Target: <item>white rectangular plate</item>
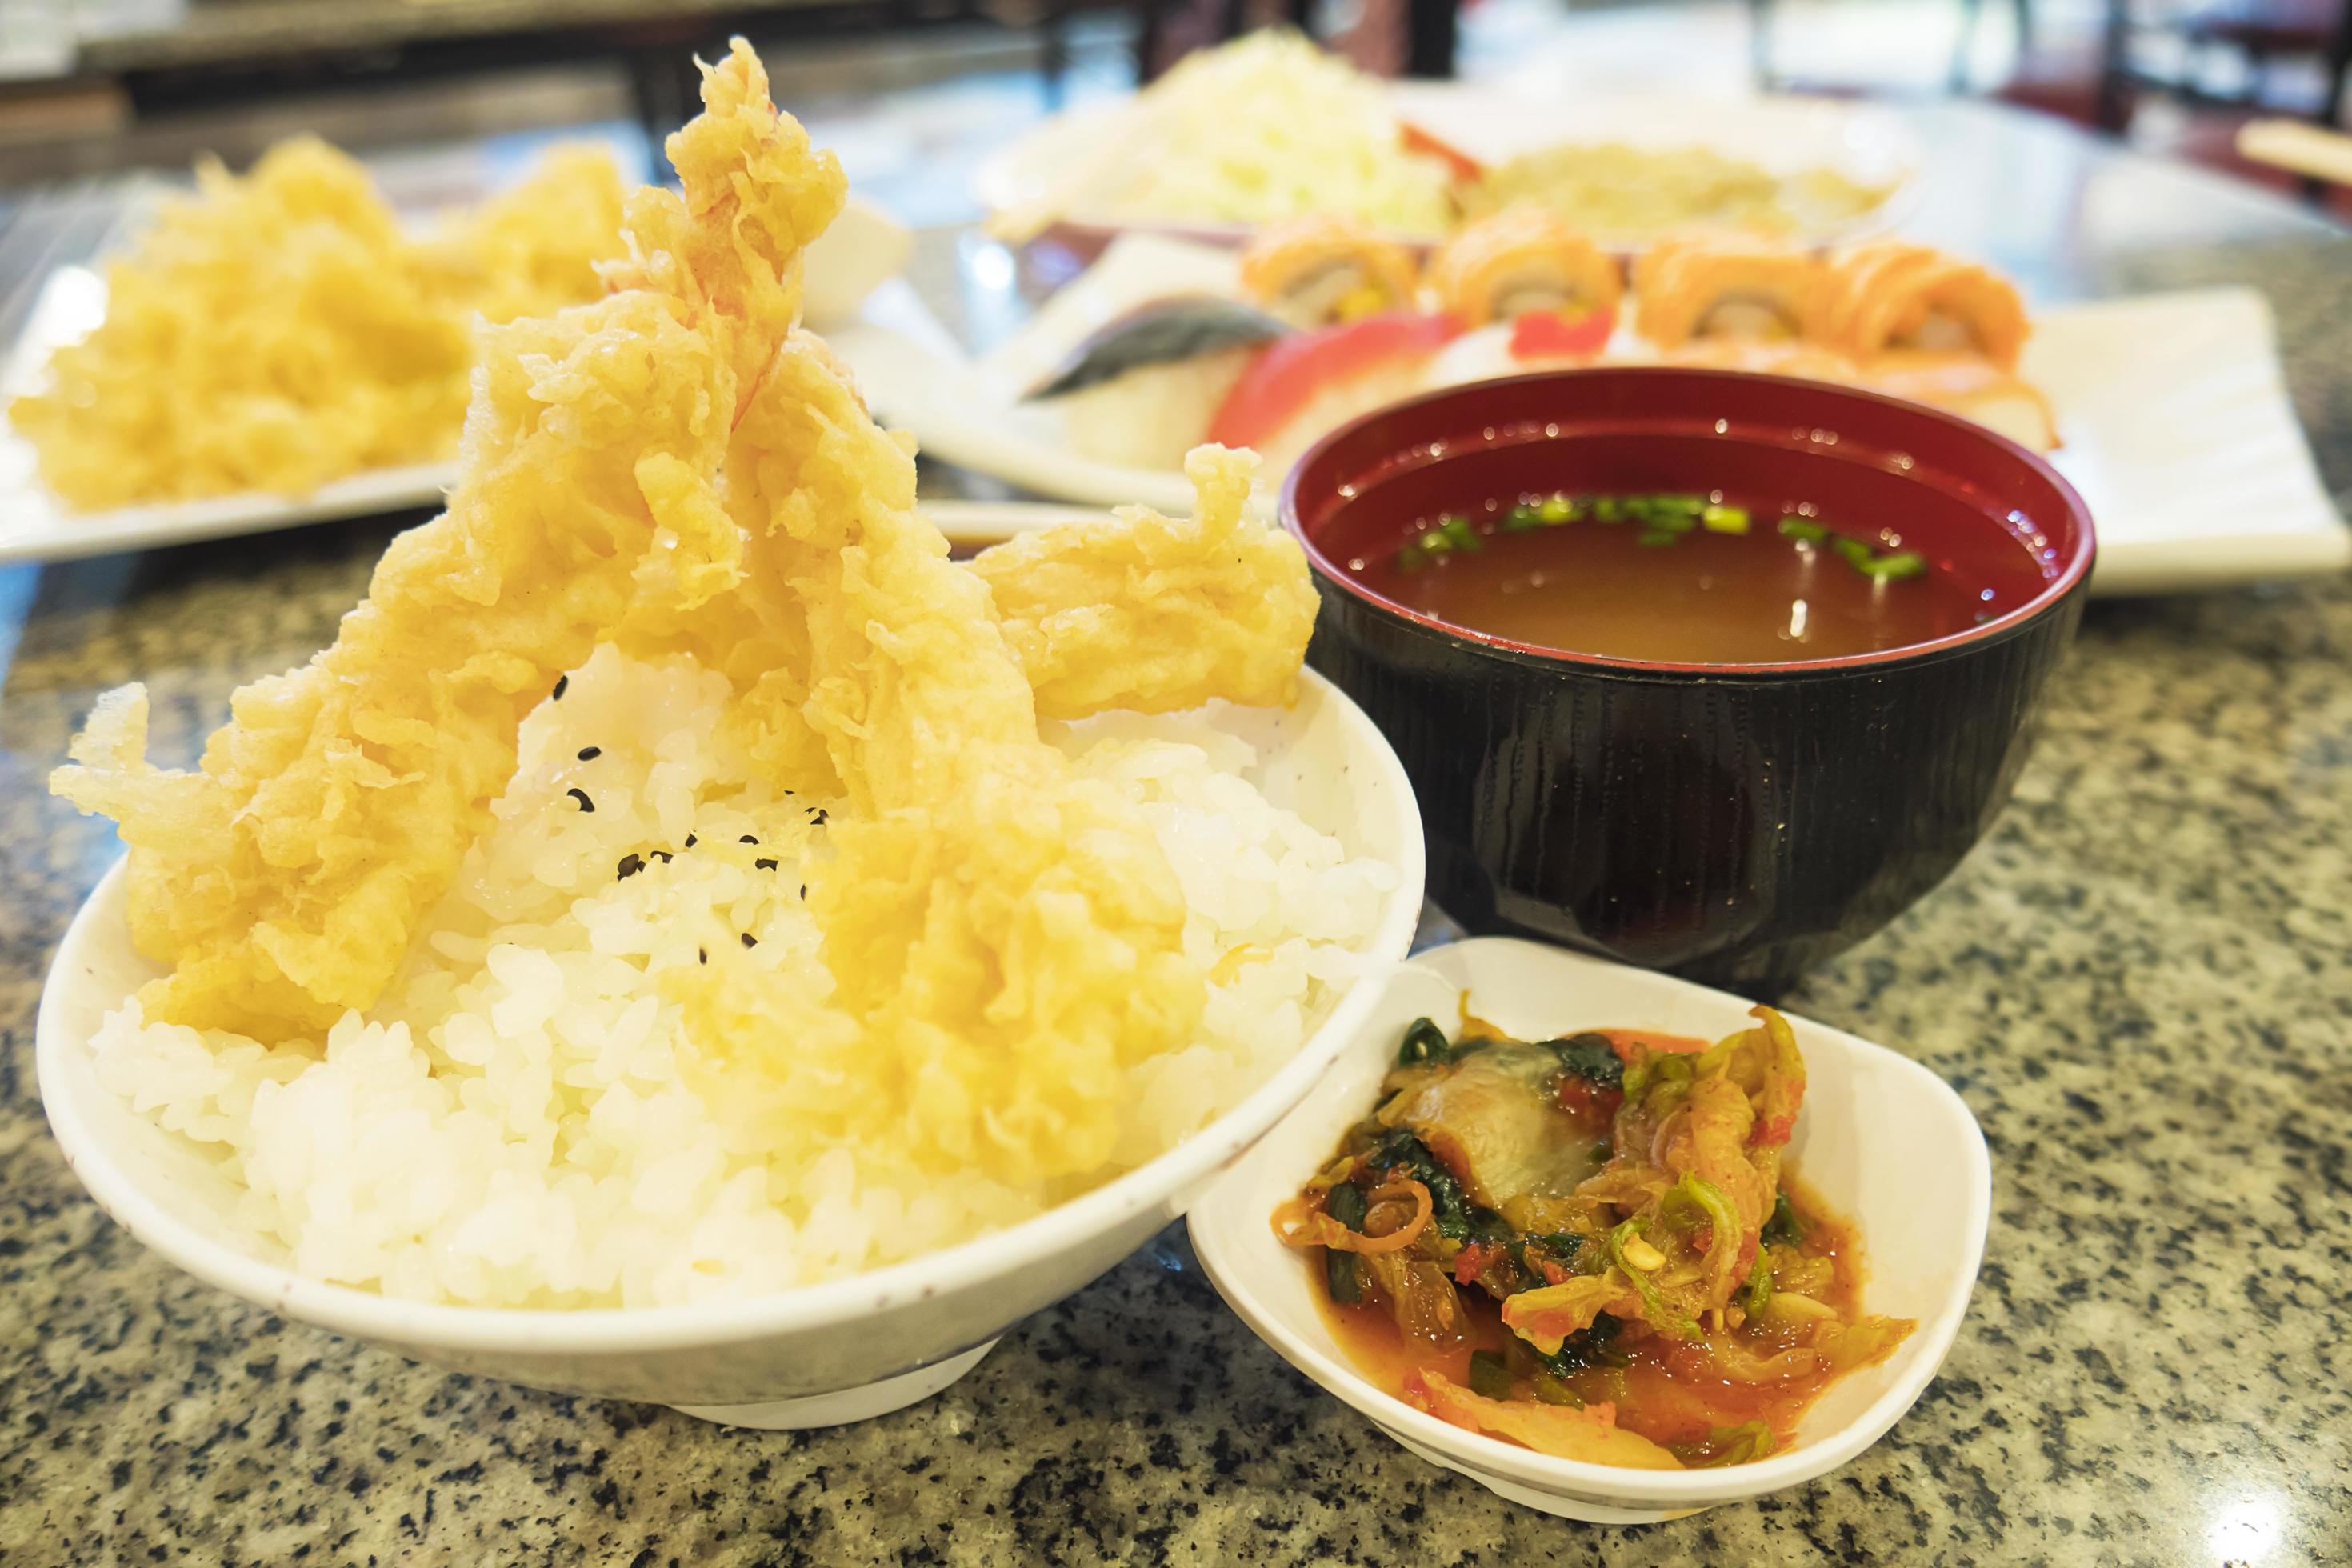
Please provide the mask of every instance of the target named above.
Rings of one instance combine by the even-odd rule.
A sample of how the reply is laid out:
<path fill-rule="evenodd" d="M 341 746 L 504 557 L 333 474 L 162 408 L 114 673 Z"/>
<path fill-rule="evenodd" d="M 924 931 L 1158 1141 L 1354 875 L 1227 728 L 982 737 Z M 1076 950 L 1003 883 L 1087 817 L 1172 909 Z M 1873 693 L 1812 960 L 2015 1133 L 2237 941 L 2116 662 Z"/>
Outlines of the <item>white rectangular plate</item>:
<path fill-rule="evenodd" d="M 2024 377 L 2042 388 L 2057 412 L 2063 445 L 2052 459 L 2089 503 L 2099 544 L 2092 592 L 2116 595 L 2167 593 L 2330 573 L 2352 564 L 2352 534 L 2326 492 L 2286 391 L 2269 303 L 2252 288 L 2218 288 L 2066 306 L 2039 314 L 2021 367 Z"/>

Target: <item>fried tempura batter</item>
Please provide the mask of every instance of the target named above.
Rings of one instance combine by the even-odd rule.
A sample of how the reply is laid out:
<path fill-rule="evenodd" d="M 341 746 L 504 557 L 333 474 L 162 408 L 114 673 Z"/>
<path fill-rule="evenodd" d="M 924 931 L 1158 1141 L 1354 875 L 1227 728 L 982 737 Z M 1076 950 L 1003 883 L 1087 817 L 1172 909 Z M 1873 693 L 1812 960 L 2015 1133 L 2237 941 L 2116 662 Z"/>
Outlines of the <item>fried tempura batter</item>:
<path fill-rule="evenodd" d="M 705 1040 L 771 1042 L 762 1066 L 801 1093 L 822 1094 L 830 1049 L 884 1063 L 895 1093 L 842 1106 L 848 1126 L 1022 1184 L 1095 1169 L 1108 1158 L 1119 1124 L 1122 1068 L 1180 1043 L 1199 1018 L 1204 979 L 1182 953 L 1182 894 L 1146 821 L 1116 790 L 1074 777 L 1063 754 L 1040 742 L 1029 684 L 993 617 L 982 581 L 949 560 L 947 542 L 916 510 L 912 457 L 873 424 L 840 367 L 817 340 L 795 332 L 771 363 L 739 423 L 727 464 L 730 504 L 803 611 L 807 654 L 801 715 L 822 739 L 855 812 L 832 826 L 833 858 L 812 873 L 809 894 L 839 1007 L 857 1026 L 845 1031 L 790 979 L 729 956 L 677 982 Z M 767 681 L 747 692 L 747 708 L 764 707 L 782 689 Z M 727 1014 L 747 1008 L 772 1027 L 729 1026 Z M 746 584 L 754 603 L 772 589 Z"/>
<path fill-rule="evenodd" d="M 103 703 L 53 786 L 80 807 L 115 816 L 129 845 L 133 939 L 174 973 L 142 999 L 150 1016 L 276 1040 L 313 1031 L 376 999 L 514 770 L 520 721 L 624 614 L 640 565 L 657 546 L 725 562 L 735 530 L 711 495 L 745 375 L 797 310 L 799 251 L 837 211 L 845 189 L 837 163 L 771 109 L 748 51 L 709 79 L 709 111 L 672 140 L 688 194 L 639 190 L 627 212 L 635 260 L 614 270 L 621 290 L 595 304 L 486 332 L 457 488 L 446 514 L 395 540 L 333 646 L 299 670 L 242 689 L 196 775 L 161 773 L 144 763 L 145 702 L 135 688 Z"/>
<path fill-rule="evenodd" d="M 1116 521 L 1072 524 L 1016 538 L 982 552 L 971 566 L 991 586 L 999 617 L 1034 686 L 1041 716 L 1071 720 L 1112 708 L 1158 713 L 1190 708 L 1214 697 L 1259 705 L 1288 700 L 1316 616 L 1317 597 L 1304 557 L 1293 542 L 1244 515 L 1255 457 L 1206 446 L 1189 455 L 1185 468 L 1199 495 L 1194 518 L 1175 522 L 1140 509 L 1123 509 Z"/>
<path fill-rule="evenodd" d="M 622 256 L 620 237 L 625 195 L 619 170 L 606 150 L 587 144 L 553 148 L 526 180 L 455 218 L 445 234 L 423 246 L 427 266 L 441 271 L 469 306 L 495 324 L 526 315 L 546 314 L 601 294 L 598 268 Z"/>
<path fill-rule="evenodd" d="M 797 327 L 800 255 L 843 199 L 839 168 L 767 102 L 764 72 L 741 43 L 705 80 L 707 110 L 667 144 L 687 195 L 638 191 L 626 209 L 633 257 L 606 274 L 618 291 L 604 302 L 490 334 L 449 514 L 396 541 L 335 645 L 304 669 L 245 689 L 197 774 L 162 773 L 142 761 L 143 698 L 109 698 L 55 786 L 82 806 L 118 816 L 130 845 L 134 937 L 175 972 L 142 1000 L 148 1017 L 298 1038 L 374 1001 L 514 769 L 519 722 L 605 636 L 639 658 L 686 656 L 729 677 L 740 735 L 768 784 L 819 790 L 838 806 L 805 889 L 822 950 L 770 966 L 731 948 L 663 977 L 700 1052 L 730 1068 L 738 1110 L 789 1100 L 799 1126 L 1028 1185 L 1099 1170 L 1118 1140 L 1128 1066 L 1183 1044 L 1202 1009 L 1207 982 L 1185 950 L 1183 894 L 1141 810 L 1039 739 L 1036 682 L 1052 714 L 1286 696 L 1311 623 L 1314 598 L 1297 547 L 1242 519 L 1246 458 L 1202 454 L 1197 522 L 1149 516 L 1041 537 L 969 571 L 917 510 L 910 449 L 876 427 L 831 351 Z"/>

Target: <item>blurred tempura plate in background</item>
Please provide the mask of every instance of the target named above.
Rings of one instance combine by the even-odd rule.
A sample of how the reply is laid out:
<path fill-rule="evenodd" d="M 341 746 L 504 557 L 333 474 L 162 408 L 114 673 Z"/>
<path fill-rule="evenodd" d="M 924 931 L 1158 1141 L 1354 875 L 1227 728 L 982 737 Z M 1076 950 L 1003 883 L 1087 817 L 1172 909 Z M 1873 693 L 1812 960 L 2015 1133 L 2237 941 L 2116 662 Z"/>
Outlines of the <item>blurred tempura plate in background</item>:
<path fill-rule="evenodd" d="M 109 288 L 101 270 L 110 254 L 91 264 L 56 267 L 41 279 L 22 328 L 0 357 L 0 563 L 60 560 L 269 532 L 318 522 L 438 509 L 457 472 L 454 458 L 373 468 L 334 478 L 296 495 L 251 490 L 77 511 L 42 482 L 34 444 L 8 422 L 7 401 L 45 386 L 51 354 L 87 337 L 107 319 Z M 904 268 L 912 240 L 907 228 L 873 203 L 852 197 L 837 221 L 809 251 L 805 307 L 810 323 L 820 331 L 853 320 L 871 289 Z M 946 502 L 933 509 L 933 520 L 955 543 L 982 545 L 1068 518 L 1068 510 L 1002 503 Z M 106 249 L 110 253 L 152 220 L 161 188 L 141 185 L 126 195 L 124 215 Z"/>

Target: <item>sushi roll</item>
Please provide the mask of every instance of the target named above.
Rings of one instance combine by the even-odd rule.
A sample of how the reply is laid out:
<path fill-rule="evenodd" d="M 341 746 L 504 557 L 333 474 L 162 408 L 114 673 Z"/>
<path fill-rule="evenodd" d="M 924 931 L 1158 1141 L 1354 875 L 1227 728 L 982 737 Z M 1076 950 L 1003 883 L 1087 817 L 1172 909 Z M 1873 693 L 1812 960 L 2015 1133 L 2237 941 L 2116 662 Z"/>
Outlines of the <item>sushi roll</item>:
<path fill-rule="evenodd" d="M 1823 268 L 1821 285 L 1810 301 L 1803 336 L 1810 341 L 1864 362 L 1889 350 L 1974 354 L 2003 371 L 2013 372 L 2030 328 L 2021 299 L 2010 282 L 1985 268 L 1927 247 L 1895 241 L 1876 241 L 1834 255 Z"/>
<path fill-rule="evenodd" d="M 1059 413 L 1063 438 L 1074 451 L 1097 461 L 1150 468 L 1178 468 L 1244 374 L 1271 342 L 1291 332 L 1287 323 L 1231 299 L 1202 297 L 1152 300 L 1090 332 L 1040 384 L 1024 392 L 1024 402 L 1049 406 Z"/>
<path fill-rule="evenodd" d="M 1633 268 L 1635 330 L 1659 349 L 1673 349 L 1695 339 L 1789 340 L 1802 332 L 1809 306 L 1822 279 L 1822 263 L 1803 250 L 1756 237 L 1707 235 L 1670 239 L 1653 246 Z"/>
<path fill-rule="evenodd" d="M 1413 305 L 1418 285 L 1418 268 L 1407 249 L 1381 237 L 1362 220 L 1334 214 L 1311 216 L 1265 229 L 1240 257 L 1240 276 L 1244 291 L 1257 306 L 1295 327 L 1314 329 L 1346 323 Z"/>
<path fill-rule="evenodd" d="M 1431 264 L 1429 281 L 1438 305 L 1472 328 L 1537 313 L 1578 321 L 1601 314 L 1612 319 L 1623 289 L 1617 262 L 1549 208 L 1521 203 L 1465 226 L 1437 252 Z"/>

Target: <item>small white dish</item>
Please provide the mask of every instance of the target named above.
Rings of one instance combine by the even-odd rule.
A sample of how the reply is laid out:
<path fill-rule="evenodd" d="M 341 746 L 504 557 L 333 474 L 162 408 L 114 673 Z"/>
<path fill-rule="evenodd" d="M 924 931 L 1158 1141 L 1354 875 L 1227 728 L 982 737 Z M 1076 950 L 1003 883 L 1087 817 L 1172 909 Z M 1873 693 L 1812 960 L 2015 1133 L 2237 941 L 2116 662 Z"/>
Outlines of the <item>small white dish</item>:
<path fill-rule="evenodd" d="M 1475 1015 L 1520 1037 L 1543 1038 L 1580 1027 L 1633 1027 L 1715 1039 L 1751 1026 L 1748 1001 L 1703 986 L 1526 941 L 1488 938 L 1437 948 L 1401 969 L 1388 994 L 1315 1090 L 1194 1205 L 1187 1225 L 1204 1268 L 1227 1303 L 1280 1355 L 1417 1455 L 1466 1475 L 1505 1498 L 1558 1516 L 1601 1523 L 1646 1523 L 1758 1497 L 1816 1479 L 1850 1460 L 1880 1438 L 1925 1391 L 1954 1342 L 1982 1258 L 1991 1202 L 1990 1157 L 1975 1118 L 1948 1085 L 1908 1058 L 1843 1032 L 1791 1016 L 1810 1079 L 1788 1163 L 1832 1210 L 1855 1223 L 1863 1246 L 1867 1310 L 1918 1322 L 1890 1359 L 1836 1381 L 1801 1419 L 1794 1444 L 1759 1463 L 1683 1471 L 1641 1471 L 1558 1458 L 1453 1426 L 1373 1385 L 1335 1339 L 1319 1306 L 1311 1257 L 1276 1239 L 1271 1215 L 1333 1155 L 1348 1128 L 1368 1113 L 1405 1026 L 1422 1016 L 1451 1023 L 1465 992 Z"/>
<path fill-rule="evenodd" d="M 1381 1002 L 1391 966 L 1406 953 L 1422 910 L 1424 842 L 1413 793 L 1393 752 L 1362 712 L 1332 685 L 1308 671 L 1297 701 L 1286 710 L 1217 709 L 1215 722 L 1256 745 L 1258 786 L 1360 855 L 1379 855 L 1400 873 L 1368 951 L 1366 973 L 1339 995 L 1298 1053 L 1235 1107 L 1150 1163 L 1035 1218 L 950 1248 L 857 1276 L 747 1300 L 680 1307 L 564 1311 L 470 1308 L 405 1300 L 300 1277 L 230 1223 L 238 1189 L 190 1143 L 137 1114 L 99 1081 L 88 1044 L 105 1016 L 159 970 L 131 947 L 121 866 L 108 872 L 71 924 L 49 972 L 37 1022 L 36 1058 L 43 1103 L 69 1164 L 101 1206 L 142 1243 L 187 1273 L 284 1317 L 460 1370 L 562 1392 L 667 1404 L 729 1425 L 797 1428 L 865 1419 L 928 1397 L 970 1369 L 1012 1324 L 1091 1281 L 1186 1209 L 1202 1189 L 1316 1084 Z"/>

